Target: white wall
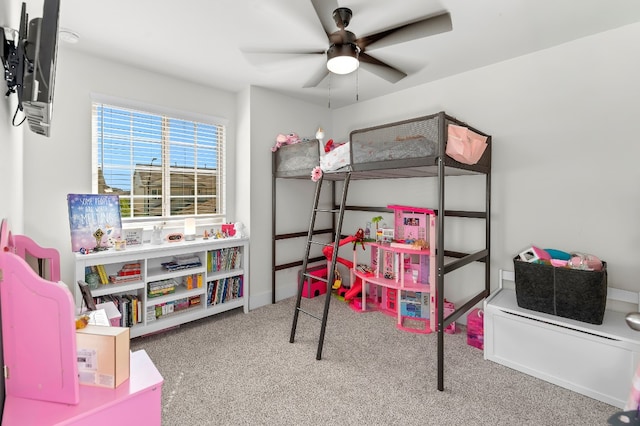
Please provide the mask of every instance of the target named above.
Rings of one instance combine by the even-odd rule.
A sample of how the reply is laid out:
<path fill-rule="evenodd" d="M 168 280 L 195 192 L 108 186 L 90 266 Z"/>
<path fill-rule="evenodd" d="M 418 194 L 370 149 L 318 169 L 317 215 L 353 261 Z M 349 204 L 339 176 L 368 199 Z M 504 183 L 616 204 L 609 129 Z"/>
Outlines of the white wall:
<path fill-rule="evenodd" d="M 235 148 L 236 98 L 234 93 L 193 84 L 165 77 L 159 74 L 124 66 L 86 55 L 77 54 L 61 45 L 59 51 L 51 135 L 48 139 L 25 130 L 24 152 L 25 162 L 24 197 L 24 211 L 25 233 L 42 245 L 57 248 L 61 254 L 62 279 L 69 285 L 75 285 L 73 256 L 71 252 L 66 195 L 70 193 L 91 193 L 91 93 L 99 93 L 165 108 L 193 112 L 227 118 L 229 122 L 227 137 L 229 144 L 227 156 L 230 167 L 227 176 L 230 192 L 227 196 L 227 210 L 231 218 L 235 213 Z"/>
<path fill-rule="evenodd" d="M 531 243 L 544 247 L 592 253 L 608 261 L 609 285 L 640 292 L 638 247 L 640 243 L 640 199 L 637 187 L 640 181 L 639 107 L 640 87 L 637 41 L 640 37 L 640 24 L 635 24 L 526 56 L 334 111 L 333 126 L 337 134 L 346 134 L 354 129 L 431 114 L 443 110 L 493 136 L 491 271 L 492 285 L 496 288 L 499 268 L 513 270 L 512 257 Z M 388 202 L 435 206 L 435 185 L 424 178 L 407 181 L 376 182 L 352 187 L 350 192 L 361 198 L 374 193 L 378 204 Z M 453 177 L 447 195 L 447 208 L 464 208 L 475 203 L 484 186 L 482 181 Z M 447 240 L 457 245 L 467 236 L 459 235 Z M 458 288 L 451 298 L 456 303 L 464 292 Z"/>
<path fill-rule="evenodd" d="M 23 230 L 23 200 L 22 196 L 23 176 L 23 133 L 22 128 L 12 126 L 12 119 L 17 107 L 17 95 L 13 94 L 8 97 L 3 96 L 0 102 L 0 159 L 1 163 L 0 168 L 0 219 L 7 219 L 12 232 L 20 234 Z M 20 8 L 17 2 L 1 2 L 0 7 L 0 26 L 18 29 L 20 18 Z M 4 78 L 4 68 L 2 74 L 2 82 L 0 86 L 3 95 L 7 88 Z M 17 118 L 18 122 L 22 117 L 19 112 Z"/>
<path fill-rule="evenodd" d="M 250 88 L 250 118 L 251 134 L 250 152 L 242 152 L 243 158 L 251 158 L 244 166 L 244 173 L 250 173 L 250 214 L 251 246 L 250 250 L 251 262 L 250 278 L 251 282 L 251 308 L 271 303 L 271 278 L 272 264 L 271 251 L 272 161 L 271 147 L 275 144 L 276 134 L 296 132 L 300 137 L 314 138 L 318 126 L 330 129 L 330 113 L 329 109 L 284 96 L 263 88 L 254 87 Z M 313 184 L 309 181 L 290 181 L 278 183 L 277 233 L 283 233 L 307 229 L 313 191 Z M 275 298 L 278 300 L 295 295 L 296 269 L 282 270 L 277 275 L 278 285 Z M 302 238 L 278 244 L 278 262 L 283 263 L 299 259 L 306 243 Z"/>

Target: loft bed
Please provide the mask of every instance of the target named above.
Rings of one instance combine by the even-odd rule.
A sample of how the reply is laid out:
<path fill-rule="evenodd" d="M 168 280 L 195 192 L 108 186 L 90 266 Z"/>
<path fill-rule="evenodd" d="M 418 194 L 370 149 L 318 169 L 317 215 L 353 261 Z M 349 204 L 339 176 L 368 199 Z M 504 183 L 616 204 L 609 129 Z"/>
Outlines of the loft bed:
<path fill-rule="evenodd" d="M 435 268 L 437 272 L 436 287 L 437 306 L 444 306 L 445 275 L 474 262 L 484 262 L 484 286 L 478 293 L 469 298 L 445 318 L 444 309 L 438 309 L 437 322 L 438 390 L 444 390 L 443 366 L 444 362 L 444 329 L 490 295 L 490 223 L 491 137 L 442 111 L 428 116 L 352 131 L 347 145 L 343 147 L 342 161 L 346 165 L 334 170 L 324 170 L 323 179 L 332 181 L 332 196 L 335 210 L 336 199 L 335 182 L 344 180 L 345 173 L 350 173 L 350 180 L 414 178 L 434 177 L 438 179 L 438 205 L 434 209 L 437 215 L 437 235 L 438 247 L 445 247 L 444 225 L 446 217 L 485 219 L 485 248 L 472 253 L 464 253 L 442 249 L 437 251 Z M 272 164 L 272 303 L 276 303 L 276 271 L 301 266 L 304 260 L 280 264 L 276 260 L 277 242 L 286 239 L 306 237 L 308 231 L 279 234 L 276 228 L 276 180 L 281 179 L 310 179 L 312 169 L 322 163 L 320 144 L 317 140 L 282 147 L 273 153 Z M 446 176 L 485 175 L 485 207 L 483 211 L 457 211 L 445 209 L 445 186 Z M 461 158 L 456 132 L 462 128 L 484 140 L 485 151 L 472 160 L 475 164 L 467 164 L 468 157 Z M 388 208 L 353 206 L 345 205 L 345 211 L 391 212 Z M 333 227 L 326 229 L 314 229 L 313 234 L 336 234 L 336 218 L 334 213 Z M 308 258 L 308 263 L 322 261 L 324 257 Z M 456 259 L 445 263 L 445 257 Z"/>

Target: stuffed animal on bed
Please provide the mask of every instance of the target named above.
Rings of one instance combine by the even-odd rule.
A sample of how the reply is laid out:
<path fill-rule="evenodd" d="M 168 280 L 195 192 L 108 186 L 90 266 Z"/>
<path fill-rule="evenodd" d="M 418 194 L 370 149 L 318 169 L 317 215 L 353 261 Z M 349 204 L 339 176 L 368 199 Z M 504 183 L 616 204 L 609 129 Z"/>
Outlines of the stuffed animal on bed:
<path fill-rule="evenodd" d="M 301 138 L 295 133 L 290 133 L 286 135 L 284 134 L 278 134 L 276 138 L 276 143 L 271 149 L 273 153 L 283 146 L 287 145 L 294 144 L 301 142 Z"/>

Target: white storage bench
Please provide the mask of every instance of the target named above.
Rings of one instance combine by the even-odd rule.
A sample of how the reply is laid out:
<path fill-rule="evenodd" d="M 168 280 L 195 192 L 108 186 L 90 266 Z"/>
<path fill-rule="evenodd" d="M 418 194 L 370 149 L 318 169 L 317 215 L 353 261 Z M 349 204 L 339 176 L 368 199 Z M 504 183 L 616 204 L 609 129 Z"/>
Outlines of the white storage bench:
<path fill-rule="evenodd" d="M 485 300 L 484 313 L 484 358 L 493 361 L 620 408 L 624 407 L 630 392 L 632 379 L 640 358 L 640 332 L 632 330 L 625 322 L 625 314 L 607 309 L 602 325 L 591 324 L 521 308 L 517 305 L 515 289 L 505 287 L 506 281 L 514 281 L 516 275 L 510 271 L 500 271 L 500 289 Z M 615 300 L 637 304 L 640 302 L 638 293 L 611 288 L 608 289 L 608 300 Z"/>

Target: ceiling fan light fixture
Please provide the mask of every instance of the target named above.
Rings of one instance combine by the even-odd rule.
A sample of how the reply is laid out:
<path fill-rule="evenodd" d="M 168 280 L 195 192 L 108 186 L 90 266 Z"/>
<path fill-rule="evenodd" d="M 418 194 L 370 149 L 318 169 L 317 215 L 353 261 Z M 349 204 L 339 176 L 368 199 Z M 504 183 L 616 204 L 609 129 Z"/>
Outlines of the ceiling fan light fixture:
<path fill-rule="evenodd" d="M 358 52 L 359 50 L 357 46 L 349 43 L 350 44 L 332 45 L 327 52 L 327 67 L 330 72 L 337 74 L 348 74 L 359 68 Z"/>

